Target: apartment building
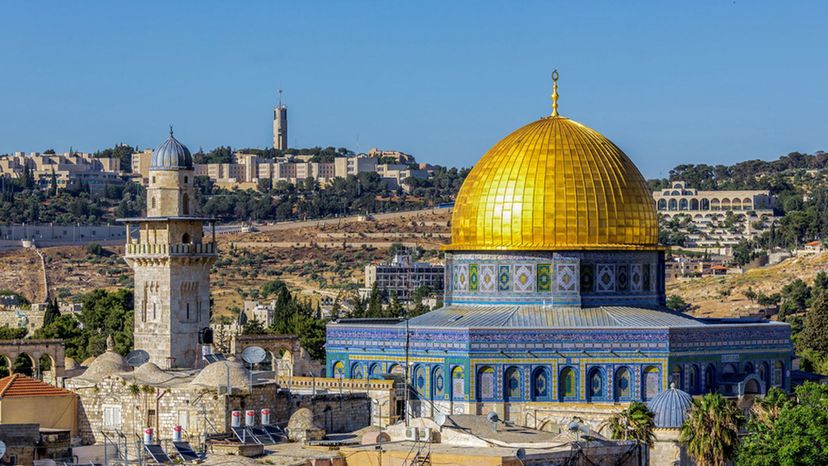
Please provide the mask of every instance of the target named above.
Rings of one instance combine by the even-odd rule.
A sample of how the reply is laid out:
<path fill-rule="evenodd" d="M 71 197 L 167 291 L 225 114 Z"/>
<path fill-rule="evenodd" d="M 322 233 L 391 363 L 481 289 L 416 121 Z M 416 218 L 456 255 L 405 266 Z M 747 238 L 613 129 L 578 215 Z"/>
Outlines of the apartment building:
<path fill-rule="evenodd" d="M 687 234 L 689 247 L 702 248 L 722 247 L 727 248 L 734 246 L 744 239 L 750 239 L 768 229 L 779 218 L 774 216 L 775 199 L 767 190 L 709 191 L 704 191 L 688 188 L 685 181 L 675 181 L 667 188 L 652 193 L 661 220 L 662 228 L 668 227 L 672 223 L 680 223 L 682 231 Z"/>
<path fill-rule="evenodd" d="M 363 296 L 368 296 L 375 284 L 379 290 L 389 296 L 393 295 L 402 300 L 408 300 L 414 291 L 421 286 L 429 286 L 437 296 L 441 295 L 444 288 L 445 265 L 441 264 L 433 264 L 413 261 L 411 256 L 406 254 L 396 254 L 390 263 L 365 265 L 364 287 L 360 291 Z"/>
<path fill-rule="evenodd" d="M 27 169 L 31 171 L 37 186 L 44 189 L 49 188 L 53 175 L 59 188 L 69 188 L 81 186 L 88 186 L 91 192 L 102 192 L 107 185 L 119 184 L 123 183 L 123 174 L 120 168 L 120 162 L 119 158 L 99 157 L 89 153 L 69 152 L 58 154 L 49 154 L 16 152 L 12 154 L 0 157 L 0 176 L 15 178 L 22 177 Z"/>

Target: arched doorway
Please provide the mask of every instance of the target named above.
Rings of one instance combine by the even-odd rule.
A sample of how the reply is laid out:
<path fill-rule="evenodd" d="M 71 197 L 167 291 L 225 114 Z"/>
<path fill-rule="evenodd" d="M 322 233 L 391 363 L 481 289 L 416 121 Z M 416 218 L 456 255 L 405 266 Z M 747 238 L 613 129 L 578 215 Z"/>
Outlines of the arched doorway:
<path fill-rule="evenodd" d="M 56 384 L 55 368 L 55 364 L 52 358 L 49 354 L 42 354 L 39 359 L 39 376 L 40 380 L 50 384 Z"/>
<path fill-rule="evenodd" d="M 11 371 L 12 367 L 11 361 L 8 357 L 4 355 L 0 355 L 0 377 L 5 377 L 11 375 Z"/>
<path fill-rule="evenodd" d="M 13 368 L 13 372 L 25 375 L 30 377 L 34 377 L 35 363 L 32 357 L 26 353 L 21 353 L 13 362 L 12 366 Z"/>
<path fill-rule="evenodd" d="M 278 371 L 277 373 L 286 377 L 292 377 L 293 373 L 294 364 L 294 360 L 292 352 L 286 348 L 280 348 L 278 351 L 278 358 L 274 360 L 275 366 L 274 370 Z"/>

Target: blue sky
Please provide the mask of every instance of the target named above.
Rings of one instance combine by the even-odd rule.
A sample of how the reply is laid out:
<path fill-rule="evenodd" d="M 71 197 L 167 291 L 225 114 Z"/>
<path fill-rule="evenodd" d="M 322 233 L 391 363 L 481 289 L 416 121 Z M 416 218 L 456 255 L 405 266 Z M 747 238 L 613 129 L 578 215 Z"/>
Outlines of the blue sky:
<path fill-rule="evenodd" d="M 828 149 L 828 50 L 825 33 L 826 3 L 738 1 L 694 2 L 425 2 L 213 2 L 209 1 L 123 2 L 8 2 L 0 10 L 0 153 L 48 149 L 91 151 L 123 142 L 142 147 L 158 145 L 166 136 L 167 124 L 174 123 L 177 136 L 193 150 L 221 145 L 263 147 L 272 143 L 271 111 L 281 87 L 289 108 L 291 146 L 344 146 L 365 151 L 373 146 L 407 151 L 427 162 L 468 167 L 502 136 L 550 111 L 550 71 L 560 69 L 560 112 L 603 133 L 621 147 L 648 177 L 663 176 L 677 163 L 729 163 L 752 158 L 772 159 L 789 152 Z"/>

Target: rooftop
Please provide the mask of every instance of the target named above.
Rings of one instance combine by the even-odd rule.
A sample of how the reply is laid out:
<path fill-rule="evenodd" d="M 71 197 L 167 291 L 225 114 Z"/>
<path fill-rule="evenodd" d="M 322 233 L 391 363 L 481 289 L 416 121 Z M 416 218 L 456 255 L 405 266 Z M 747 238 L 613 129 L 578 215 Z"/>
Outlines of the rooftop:
<path fill-rule="evenodd" d="M 61 389 L 44 382 L 29 377 L 22 374 L 13 374 L 4 378 L 0 379 L 0 399 L 11 398 L 37 397 L 74 396 L 75 394 L 68 390 Z"/>

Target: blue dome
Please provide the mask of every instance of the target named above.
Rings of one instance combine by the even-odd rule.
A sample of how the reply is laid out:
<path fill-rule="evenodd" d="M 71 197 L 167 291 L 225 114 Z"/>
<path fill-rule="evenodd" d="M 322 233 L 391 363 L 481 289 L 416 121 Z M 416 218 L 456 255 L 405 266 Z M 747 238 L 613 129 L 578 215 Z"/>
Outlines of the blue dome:
<path fill-rule="evenodd" d="M 675 388 L 675 384 L 671 384 L 670 388 L 664 391 L 647 403 L 648 407 L 654 414 L 654 421 L 657 428 L 681 428 L 684 423 L 686 415 L 692 404 L 692 397 L 687 393 L 681 390 Z"/>
<path fill-rule="evenodd" d="M 171 129 L 169 139 L 160 145 L 153 151 L 150 167 L 152 169 L 193 169 L 193 163 L 192 156 L 188 148 L 175 139 Z"/>

